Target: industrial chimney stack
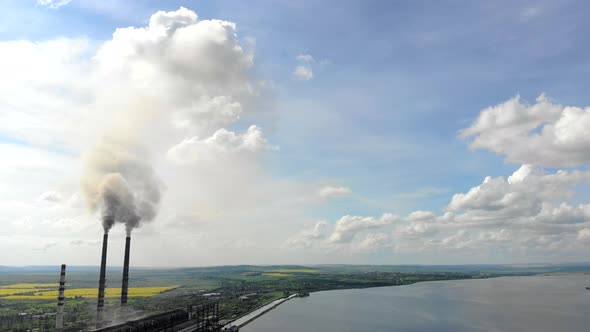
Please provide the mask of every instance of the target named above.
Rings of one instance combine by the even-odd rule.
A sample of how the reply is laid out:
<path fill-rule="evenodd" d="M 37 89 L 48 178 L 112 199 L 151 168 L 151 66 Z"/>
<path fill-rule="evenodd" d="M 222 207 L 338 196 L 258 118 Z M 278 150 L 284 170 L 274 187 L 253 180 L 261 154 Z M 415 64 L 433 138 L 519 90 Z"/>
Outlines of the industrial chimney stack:
<path fill-rule="evenodd" d="M 100 271 L 99 284 L 98 292 L 97 311 L 97 319 L 96 326 L 100 327 L 103 322 L 104 318 L 104 302 L 106 283 L 106 264 L 107 254 L 108 238 L 108 234 L 109 233 L 105 232 L 103 238 L 102 251 Z"/>
<path fill-rule="evenodd" d="M 131 241 L 130 235 L 126 237 L 125 247 L 125 251 L 122 282 L 121 295 L 121 306 L 125 306 L 127 304 L 128 296 L 128 291 L 129 271 L 130 249 L 130 239 Z"/>
<path fill-rule="evenodd" d="M 58 301 L 57 305 L 56 324 L 56 332 L 62 332 L 63 328 L 64 303 L 65 299 L 64 293 L 65 289 L 65 281 L 66 265 L 62 263 L 61 268 L 59 286 Z"/>

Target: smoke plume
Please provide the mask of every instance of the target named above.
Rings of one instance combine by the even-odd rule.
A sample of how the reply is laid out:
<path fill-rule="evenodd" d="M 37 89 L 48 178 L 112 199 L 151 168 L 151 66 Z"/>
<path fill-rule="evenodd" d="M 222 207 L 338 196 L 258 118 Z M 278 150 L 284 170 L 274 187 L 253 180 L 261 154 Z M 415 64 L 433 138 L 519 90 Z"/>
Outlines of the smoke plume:
<path fill-rule="evenodd" d="M 105 233 L 116 223 L 124 223 L 128 233 L 143 223 L 154 219 L 157 213 L 162 187 L 154 172 L 149 156 L 143 146 L 156 156 L 167 155 L 167 151 L 173 151 L 175 171 L 184 170 L 182 183 L 173 183 L 176 192 L 190 188 L 195 172 L 188 168 L 200 160 L 217 161 L 228 155 L 249 155 L 265 149 L 267 145 L 260 129 L 252 125 L 245 135 L 237 135 L 223 127 L 238 120 L 241 115 L 257 107 L 264 84 L 255 80 L 252 71 L 253 55 L 241 46 L 234 23 L 220 20 L 198 20 L 197 13 L 182 7 L 172 12 L 160 11 L 151 16 L 148 26 L 117 29 L 111 39 L 102 44 L 89 64 L 88 84 L 93 88 L 87 105 L 91 128 L 83 133 L 93 140 L 99 134 L 98 144 L 86 153 L 81 182 L 84 195 L 92 211 L 101 211 Z M 194 207 L 189 201 L 183 209 L 193 211 Z M 167 182 L 181 176 L 166 176 Z M 225 172 L 226 166 L 219 168 L 221 173 Z"/>
<path fill-rule="evenodd" d="M 149 162 L 149 158 L 143 149 L 134 143 L 120 139 L 107 138 L 91 150 L 85 158 L 84 169 L 82 176 L 82 190 L 92 211 L 100 210 L 105 234 L 109 231 L 115 222 L 125 224 L 127 235 L 131 233 L 132 229 L 140 226 L 142 222 L 154 220 L 161 197 L 160 184 Z"/>

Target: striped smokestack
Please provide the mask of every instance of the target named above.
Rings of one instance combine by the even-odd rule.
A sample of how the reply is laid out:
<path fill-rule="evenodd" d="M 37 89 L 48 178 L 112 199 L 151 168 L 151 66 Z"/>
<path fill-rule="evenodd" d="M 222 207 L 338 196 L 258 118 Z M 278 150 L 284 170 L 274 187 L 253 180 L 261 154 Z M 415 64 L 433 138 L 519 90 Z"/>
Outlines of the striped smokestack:
<path fill-rule="evenodd" d="M 98 292 L 97 311 L 97 321 L 96 323 L 97 327 L 100 327 L 104 319 L 104 300 L 106 284 L 106 266 L 107 252 L 108 238 L 108 234 L 109 233 L 105 232 L 103 238 L 102 251 L 100 271 L 99 284 Z"/>
<path fill-rule="evenodd" d="M 125 251 L 122 282 L 121 295 L 121 306 L 125 306 L 127 304 L 128 296 L 128 291 L 129 271 L 130 249 L 130 236 L 126 237 L 125 247 Z"/>
<path fill-rule="evenodd" d="M 62 332 L 63 328 L 64 303 L 65 299 L 64 293 L 65 289 L 65 281 L 66 265 L 62 263 L 61 268 L 59 286 L 58 301 L 57 305 L 56 324 L 56 332 Z"/>

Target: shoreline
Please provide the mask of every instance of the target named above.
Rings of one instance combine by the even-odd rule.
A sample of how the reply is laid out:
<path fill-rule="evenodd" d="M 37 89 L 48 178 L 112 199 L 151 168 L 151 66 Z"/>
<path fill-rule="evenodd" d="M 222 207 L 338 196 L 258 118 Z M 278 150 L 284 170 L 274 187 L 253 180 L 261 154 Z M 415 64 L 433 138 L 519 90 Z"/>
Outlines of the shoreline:
<path fill-rule="evenodd" d="M 260 306 L 245 314 L 229 322 L 222 327 L 222 331 L 229 330 L 233 327 L 241 328 L 245 326 L 253 321 L 258 318 L 287 301 L 298 296 L 300 294 L 296 293 L 286 298 L 281 298 Z M 341 288 L 311 291 L 308 294 L 310 295 L 316 293 L 331 291 L 348 290 L 389 287 L 409 286 L 419 283 L 441 281 L 451 281 L 449 280 L 425 280 L 423 281 L 418 281 L 413 283 L 396 285 L 378 286 L 361 287 Z M 235 322 L 264 308 L 268 306 L 268 307 L 252 317 L 248 319 L 244 322 L 236 325 Z M 450 279 L 453 280 L 474 280 L 465 278 L 466 279 Z M 490 279 L 488 278 L 481 278 L 484 279 Z M 495 277 L 489 277 L 492 278 L 497 278 Z"/>
<path fill-rule="evenodd" d="M 237 318 L 223 326 L 222 330 L 231 329 L 229 328 L 234 327 L 241 328 L 263 315 L 289 300 L 294 298 L 298 296 L 298 293 L 296 293 L 284 298 L 280 298 L 258 307 L 247 313 Z M 249 316 L 250 315 L 254 315 L 243 322 L 236 324 L 236 322 Z M 261 311 L 257 313 L 257 311 Z"/>
<path fill-rule="evenodd" d="M 370 287 L 359 291 L 349 289 L 344 292 L 318 292 L 317 299 L 303 303 L 296 301 L 244 327 L 245 330 L 261 332 L 283 330 L 287 332 L 310 330 L 340 331 L 346 329 L 347 323 L 340 323 L 337 318 L 355 314 L 369 317 L 371 322 L 377 322 L 375 326 L 384 331 L 396 328 L 403 330 L 407 328 L 425 329 L 427 323 L 421 322 L 419 318 L 434 317 L 432 323 L 450 323 L 446 319 L 457 309 L 472 310 L 481 314 L 481 330 L 487 330 L 496 323 L 493 319 L 488 319 L 490 311 L 508 319 L 512 314 L 511 304 L 513 299 L 523 308 L 532 301 L 540 317 L 547 317 L 543 301 L 536 301 L 542 297 L 551 299 L 560 294 L 557 309 L 563 304 L 573 304 L 583 307 L 588 300 L 584 293 L 588 292 L 584 287 L 590 286 L 587 272 L 549 275 L 511 276 L 473 280 L 454 280 L 443 283 L 417 283 L 418 288 L 408 287 L 395 288 L 387 287 L 370 291 Z M 472 323 L 458 316 L 453 322 L 458 328 L 453 330 L 469 331 Z M 366 307 L 367 302 L 374 297 L 381 299 L 375 303 L 387 304 L 384 310 Z M 571 321 L 572 326 L 582 326 L 583 320 L 573 320 L 566 314 L 556 316 L 565 323 Z M 527 326 L 527 309 L 517 322 L 523 326 Z M 396 318 L 392 326 L 383 318 L 393 314 Z M 333 320 L 338 324 L 332 325 L 322 323 L 322 319 Z M 441 303 L 452 308 L 441 314 Z M 335 309 L 327 313 L 317 314 L 333 305 Z M 443 302 L 436 303 L 432 301 L 433 295 Z M 541 331 L 555 331 L 554 327 Z M 343 306 L 335 305 L 344 302 L 349 304 Z M 506 296 L 513 296 L 512 300 L 506 300 Z M 291 308 L 297 314 L 291 315 Z M 286 329 L 279 328 L 283 323 Z M 465 294 L 465 298 L 456 296 Z M 399 304 L 407 302 L 408 306 Z M 508 323 L 506 330 L 510 330 Z"/>
<path fill-rule="evenodd" d="M 365 287 L 358 287 L 331 289 L 321 290 L 309 292 L 310 295 L 316 293 L 337 291 L 344 290 L 357 290 L 375 288 L 385 288 L 405 286 L 410 286 L 418 284 L 433 282 L 469 281 L 476 281 L 493 279 L 504 278 L 546 276 L 573 275 L 582 274 L 588 274 L 588 272 L 553 272 L 551 273 L 540 273 L 521 275 L 501 275 L 482 278 L 467 278 L 443 280 L 425 280 L 407 284 L 383 286 Z M 240 329 L 263 315 L 274 309 L 285 302 L 298 296 L 300 294 L 296 293 L 286 298 L 281 298 L 260 306 L 226 324 L 222 329 L 228 329 L 233 326 L 240 328 Z M 261 311 L 244 322 L 238 324 L 234 324 L 235 322 L 248 316 L 259 310 Z M 265 310 L 260 310 L 267 307 Z"/>

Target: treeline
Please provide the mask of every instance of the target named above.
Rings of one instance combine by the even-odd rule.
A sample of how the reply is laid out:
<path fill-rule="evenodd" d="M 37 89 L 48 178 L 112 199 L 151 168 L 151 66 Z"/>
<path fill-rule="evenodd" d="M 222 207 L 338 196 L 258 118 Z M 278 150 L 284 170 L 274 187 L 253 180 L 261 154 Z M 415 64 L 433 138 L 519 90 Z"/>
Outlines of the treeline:
<path fill-rule="evenodd" d="M 51 332 L 55 331 L 56 306 L 55 301 L 21 301 L 23 302 L 13 304 L 10 309 L 0 314 L 0 331 L 15 331 L 13 332 L 28 331 Z M 78 331 L 86 326 L 86 322 L 92 318 L 89 305 L 86 301 L 71 301 L 66 304 L 64 318 L 64 331 Z M 0 303 L 0 307 L 5 307 L 7 303 Z"/>

